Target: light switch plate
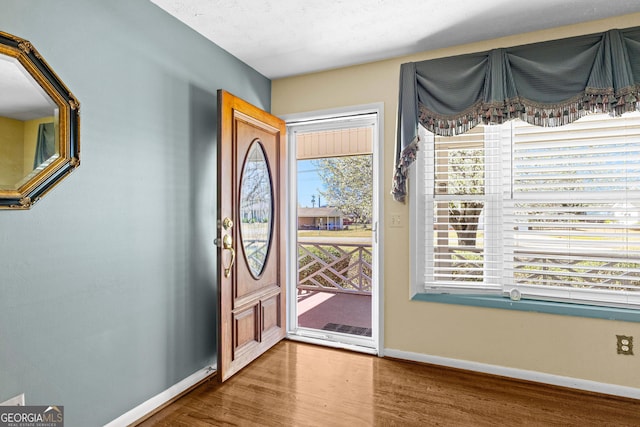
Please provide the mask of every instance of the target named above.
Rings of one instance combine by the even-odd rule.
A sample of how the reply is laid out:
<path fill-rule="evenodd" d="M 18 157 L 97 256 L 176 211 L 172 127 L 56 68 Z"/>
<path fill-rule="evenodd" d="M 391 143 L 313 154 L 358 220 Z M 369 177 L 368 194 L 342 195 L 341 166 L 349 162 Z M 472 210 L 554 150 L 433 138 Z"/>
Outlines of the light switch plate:
<path fill-rule="evenodd" d="M 390 227 L 395 228 L 401 228 L 404 226 L 401 215 L 399 214 L 392 214 L 390 217 Z"/>

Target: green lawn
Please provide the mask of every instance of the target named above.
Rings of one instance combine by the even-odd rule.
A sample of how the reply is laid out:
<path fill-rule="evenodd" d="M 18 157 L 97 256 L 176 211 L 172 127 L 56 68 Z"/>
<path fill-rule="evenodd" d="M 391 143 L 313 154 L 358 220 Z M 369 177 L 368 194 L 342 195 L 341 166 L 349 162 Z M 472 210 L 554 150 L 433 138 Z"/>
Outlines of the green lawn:
<path fill-rule="evenodd" d="M 317 237 L 319 236 L 324 237 L 372 237 L 372 231 L 369 229 L 357 228 L 359 229 L 339 230 L 298 230 L 298 237 Z"/>

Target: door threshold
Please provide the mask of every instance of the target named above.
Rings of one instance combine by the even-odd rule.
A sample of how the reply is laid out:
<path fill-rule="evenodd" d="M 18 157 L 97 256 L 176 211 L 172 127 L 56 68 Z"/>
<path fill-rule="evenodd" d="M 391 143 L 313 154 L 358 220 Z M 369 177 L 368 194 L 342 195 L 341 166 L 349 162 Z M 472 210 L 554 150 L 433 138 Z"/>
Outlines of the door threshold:
<path fill-rule="evenodd" d="M 341 349 L 374 355 L 377 355 L 377 351 L 372 340 L 366 340 L 355 338 L 351 338 L 349 343 L 337 340 L 339 338 L 332 334 L 327 334 L 320 331 L 310 330 L 298 330 L 298 331 L 287 333 L 287 339 L 294 341 L 318 345 L 328 347 Z"/>

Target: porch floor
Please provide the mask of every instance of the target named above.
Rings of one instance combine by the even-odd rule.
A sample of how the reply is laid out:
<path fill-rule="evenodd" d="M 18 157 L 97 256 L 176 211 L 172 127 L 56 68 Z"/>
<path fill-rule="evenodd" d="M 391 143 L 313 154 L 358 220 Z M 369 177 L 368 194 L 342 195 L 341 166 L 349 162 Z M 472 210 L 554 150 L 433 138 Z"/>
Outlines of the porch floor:
<path fill-rule="evenodd" d="M 348 326 L 358 328 L 371 328 L 371 295 L 306 291 L 298 295 L 298 325 L 301 327 L 339 331 L 341 329 L 333 329 L 331 324 Z"/>

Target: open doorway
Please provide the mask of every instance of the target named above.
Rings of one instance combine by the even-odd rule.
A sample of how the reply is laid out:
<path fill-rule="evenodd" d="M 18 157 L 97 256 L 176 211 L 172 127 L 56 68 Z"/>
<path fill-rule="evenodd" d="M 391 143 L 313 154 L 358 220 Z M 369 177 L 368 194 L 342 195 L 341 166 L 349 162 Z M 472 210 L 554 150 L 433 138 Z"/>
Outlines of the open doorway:
<path fill-rule="evenodd" d="M 297 246 L 298 250 L 297 275 L 297 322 L 299 327 L 336 332 L 357 336 L 372 337 L 372 248 L 373 244 L 372 201 L 373 192 L 372 183 L 372 153 L 361 152 L 370 150 L 370 143 L 368 147 L 356 154 L 316 157 L 312 159 L 298 158 L 297 185 Z M 350 139 L 346 134 L 361 133 L 363 138 L 370 139 L 370 128 L 351 128 L 329 134 L 330 139 Z M 304 141 L 318 136 L 315 132 L 298 134 L 298 144 L 306 145 Z M 298 149 L 298 154 L 304 156 L 302 150 Z"/>
<path fill-rule="evenodd" d="M 378 353 L 380 308 L 378 209 L 379 175 L 378 170 L 379 110 L 365 112 L 356 112 L 288 122 L 290 187 L 289 191 L 290 209 L 289 259 L 290 281 L 288 331 L 290 338 L 374 353 Z"/>

